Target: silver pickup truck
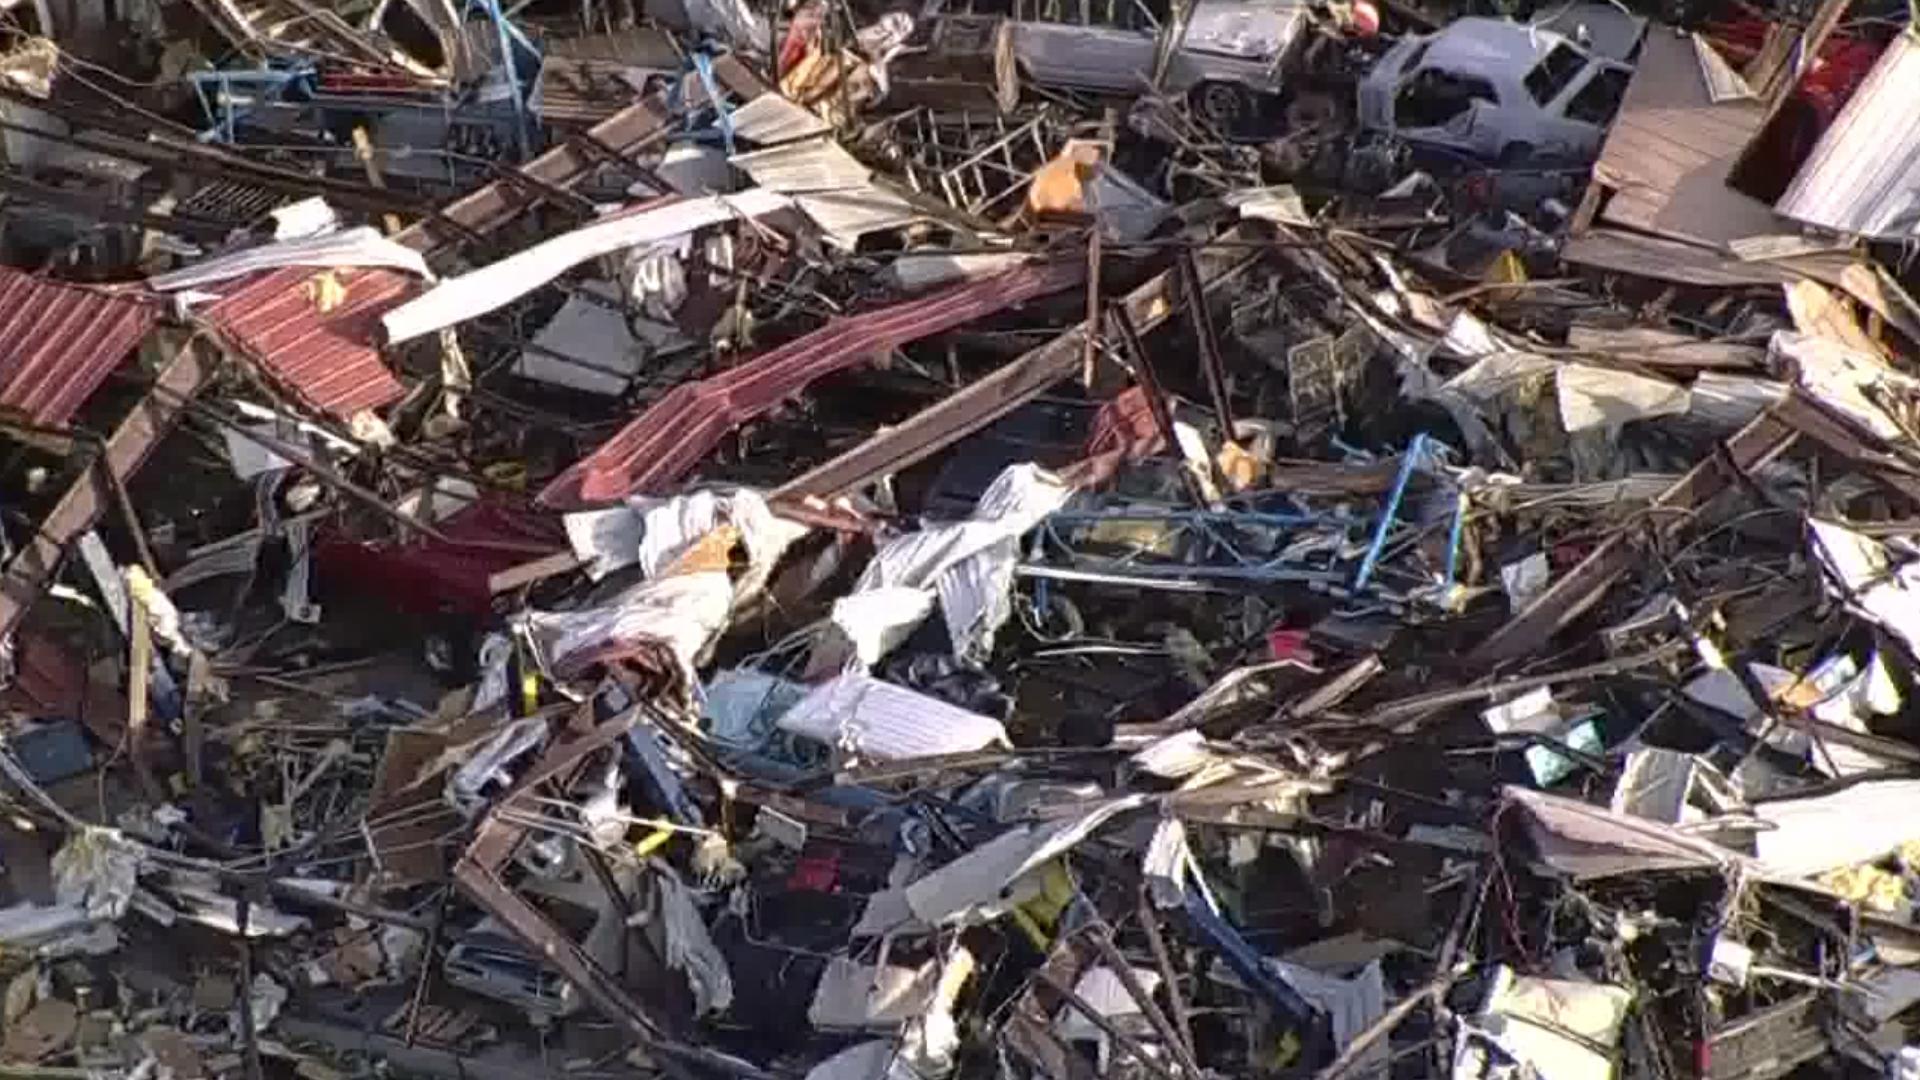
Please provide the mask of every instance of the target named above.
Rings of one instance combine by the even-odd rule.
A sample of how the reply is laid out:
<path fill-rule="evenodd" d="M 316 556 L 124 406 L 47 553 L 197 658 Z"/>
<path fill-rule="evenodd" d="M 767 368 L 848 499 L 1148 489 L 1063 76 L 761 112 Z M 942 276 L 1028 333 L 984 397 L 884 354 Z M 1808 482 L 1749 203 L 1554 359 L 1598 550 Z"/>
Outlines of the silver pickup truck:
<path fill-rule="evenodd" d="M 1157 67 L 1163 70 L 1160 86 L 1166 92 L 1191 94 L 1197 107 L 1212 120 L 1228 124 L 1248 114 L 1260 96 L 1278 93 L 1286 64 L 1308 34 L 1311 19 L 1306 5 L 1285 0 L 1196 0 L 1183 27 L 1162 24 L 1139 0 L 1016 0 L 1013 28 L 1013 54 L 1024 75 L 1038 85 L 1113 93 L 1138 93 L 1150 87 Z"/>

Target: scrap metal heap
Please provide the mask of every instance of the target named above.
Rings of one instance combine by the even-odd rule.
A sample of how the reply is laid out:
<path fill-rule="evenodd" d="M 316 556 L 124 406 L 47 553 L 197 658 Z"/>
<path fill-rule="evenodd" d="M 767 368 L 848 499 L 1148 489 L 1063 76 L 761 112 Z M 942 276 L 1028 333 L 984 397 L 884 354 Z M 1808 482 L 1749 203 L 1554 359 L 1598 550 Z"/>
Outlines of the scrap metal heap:
<path fill-rule="evenodd" d="M 350 1077 L 924 1080 L 1920 1077 L 1920 320 L 1912 295 L 1920 44 L 1899 4 L 1546 5 L 1506 11 L 1360 0 L 984 0 L 914 7 L 871 1 L 0 2 L 0 1076 L 12 1080 L 345 1080 Z"/>

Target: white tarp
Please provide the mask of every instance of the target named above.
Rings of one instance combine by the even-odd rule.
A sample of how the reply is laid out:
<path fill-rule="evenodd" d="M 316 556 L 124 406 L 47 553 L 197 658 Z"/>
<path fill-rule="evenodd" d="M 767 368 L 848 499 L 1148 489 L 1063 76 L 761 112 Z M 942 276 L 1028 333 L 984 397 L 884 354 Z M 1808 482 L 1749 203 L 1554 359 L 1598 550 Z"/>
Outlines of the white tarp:
<path fill-rule="evenodd" d="M 935 525 L 891 540 L 878 551 L 850 594 L 834 604 L 832 620 L 854 644 L 862 664 L 875 664 L 927 616 L 927 604 L 907 605 L 897 592 L 885 603 L 865 603 L 863 595 L 883 590 L 912 590 L 939 600 L 957 656 L 978 656 L 991 650 L 994 634 L 1010 614 L 1010 598 L 1020 537 L 1066 503 L 1073 488 L 1033 464 L 1017 464 L 1006 468 L 985 491 L 972 516 L 963 522 Z"/>
<path fill-rule="evenodd" d="M 609 647 L 631 646 L 649 640 L 665 646 L 684 673 L 691 679 L 708 644 L 729 626 L 733 596 L 732 583 L 724 571 L 704 571 L 639 582 L 603 604 L 581 610 L 556 612 L 530 611 L 521 616 L 518 625 L 529 635 L 544 666 L 564 677 Z"/>
<path fill-rule="evenodd" d="M 669 498 L 637 497 L 620 506 L 570 513 L 562 517 L 572 552 L 585 563 L 589 576 L 596 580 L 617 570 L 639 563 L 645 576 L 656 577 L 688 547 L 724 522 L 739 529 L 754 570 L 768 570 L 789 543 L 805 532 L 805 526 L 773 515 L 762 495 L 750 489 L 701 490 Z"/>
<path fill-rule="evenodd" d="M 706 227 L 742 218 L 757 218 L 791 206 L 793 201 L 775 192 L 752 189 L 738 194 L 679 199 L 620 212 L 589 225 L 550 238 L 473 272 L 446 280 L 420 296 L 387 312 L 382 318 L 390 343 L 404 342 L 492 311 L 530 292 L 584 262 L 630 248 L 662 243 Z"/>

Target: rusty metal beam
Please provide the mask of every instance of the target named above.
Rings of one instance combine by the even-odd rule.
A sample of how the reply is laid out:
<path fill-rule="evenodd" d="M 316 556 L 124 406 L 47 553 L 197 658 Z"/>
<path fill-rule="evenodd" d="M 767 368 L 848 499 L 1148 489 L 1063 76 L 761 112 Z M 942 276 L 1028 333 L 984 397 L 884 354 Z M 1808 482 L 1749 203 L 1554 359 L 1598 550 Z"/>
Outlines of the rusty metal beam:
<path fill-rule="evenodd" d="M 1802 436 L 1854 462 L 1881 483 L 1920 502 L 1920 470 L 1878 446 L 1880 441 L 1825 405 L 1796 389 L 1725 441 L 1722 451 L 1707 457 L 1652 501 L 1653 527 L 1667 533 L 1678 531 L 1712 498 L 1743 480 L 1742 475 L 1766 465 Z M 1502 664 L 1539 648 L 1546 640 L 1591 608 L 1615 579 L 1634 564 L 1633 532 L 1616 532 L 1473 651 L 1465 662 L 1473 668 Z"/>
<path fill-rule="evenodd" d="M 98 459 L 81 473 L 48 514 L 34 534 L 0 573 L 0 640 L 12 632 L 56 574 L 67 546 L 88 530 L 114 500 L 113 484 L 132 475 L 176 422 L 189 401 L 206 385 L 218 364 L 217 354 L 197 337 L 179 348 L 155 377 L 154 384 L 108 437 Z"/>
<path fill-rule="evenodd" d="M 1186 306 L 1200 352 L 1204 372 L 1222 438 L 1229 441 L 1237 439 L 1229 397 L 1225 366 L 1206 299 L 1204 286 L 1190 250 L 1182 250 L 1178 255 L 1177 267 L 1180 274 L 1182 299 Z"/>
<path fill-rule="evenodd" d="M 1607 538 L 1576 566 L 1514 616 L 1467 657 L 1469 669 L 1501 664 L 1541 647 L 1546 640 L 1598 602 L 1614 579 L 1634 564 L 1634 533 L 1622 529 Z M 1786 451 L 1799 433 L 1774 410 L 1761 414 L 1725 442 L 1726 458 L 1711 454 L 1652 501 L 1652 519 L 1655 529 L 1671 530 L 1712 498 L 1736 483 L 1738 478 L 1725 467 L 1729 462 L 1740 470 L 1756 469 Z"/>
<path fill-rule="evenodd" d="M 505 881 L 502 870 L 530 829 L 517 821 L 502 820 L 501 815 L 542 784 L 555 779 L 567 788 L 589 754 L 614 742 L 642 717 L 657 714 L 648 702 L 642 702 L 581 732 L 567 727 L 489 812 L 454 870 L 454 880 L 474 903 L 496 918 L 531 949 L 575 985 L 600 1012 L 623 1027 L 658 1056 L 669 1076 L 692 1077 L 680 1062 L 689 1062 L 754 1080 L 775 1080 L 771 1075 L 735 1058 L 671 1040 L 613 974 L 600 967 L 567 933 Z"/>
<path fill-rule="evenodd" d="M 631 159 L 668 136 L 673 115 L 663 95 L 652 95 L 623 109 L 589 129 L 585 139 L 599 145 L 592 150 L 580 139 L 566 139 L 514 170 L 512 180 L 495 180 L 448 204 L 436 218 L 422 219 L 396 235 L 395 240 L 428 255 L 448 246 L 496 230 L 557 192 L 569 192 L 596 169 L 607 151 Z M 747 102 L 768 91 L 764 81 L 731 55 L 716 60 L 713 66 L 716 82 L 733 96 Z"/>
<path fill-rule="evenodd" d="M 444 206 L 439 219 L 430 218 L 417 221 L 395 236 L 396 241 L 429 255 L 468 238 L 460 230 L 484 236 L 498 229 L 543 200 L 522 185 L 497 179 Z M 671 116 L 662 97 L 654 95 L 629 106 L 590 129 L 592 136 L 624 155 L 635 155 L 667 136 Z M 571 142 L 563 142 L 526 163 L 519 171 L 542 186 L 570 191 L 596 168 L 598 159 Z"/>
<path fill-rule="evenodd" d="M 776 497 L 833 496 L 919 462 L 1022 406 L 1080 369 L 1090 325 L 1085 321 L 898 425 L 885 430 L 780 488 Z M 1143 334 L 1163 323 L 1176 309 L 1178 282 L 1175 270 L 1161 273 L 1127 294 L 1120 302 L 1136 329 Z M 1195 260 L 1205 289 L 1211 289 L 1237 276 L 1260 257 L 1260 251 L 1241 246 L 1256 238 L 1250 230 L 1238 228 L 1223 236 L 1223 246 L 1202 248 Z"/>
<path fill-rule="evenodd" d="M 1145 394 L 1156 426 L 1168 450 L 1178 455 L 1180 446 L 1170 404 L 1153 368 L 1139 334 L 1122 305 L 1109 303 L 1105 308 L 1108 327 L 1121 344 L 1133 369 L 1133 377 Z M 1197 477 L 1183 462 L 1178 472 L 1189 497 L 1196 506 L 1205 507 L 1208 501 Z"/>

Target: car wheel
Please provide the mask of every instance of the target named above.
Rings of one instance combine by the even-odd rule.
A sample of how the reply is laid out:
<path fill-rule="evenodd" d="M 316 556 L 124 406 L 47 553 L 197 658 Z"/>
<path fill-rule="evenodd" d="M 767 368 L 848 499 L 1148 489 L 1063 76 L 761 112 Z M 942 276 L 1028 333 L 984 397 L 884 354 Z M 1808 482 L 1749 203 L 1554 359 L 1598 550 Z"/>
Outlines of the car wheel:
<path fill-rule="evenodd" d="M 1196 111 L 1205 119 L 1216 126 L 1230 130 L 1246 122 L 1251 117 L 1254 107 L 1252 95 L 1245 87 L 1225 82 L 1206 82 L 1195 88 L 1193 94 Z"/>

